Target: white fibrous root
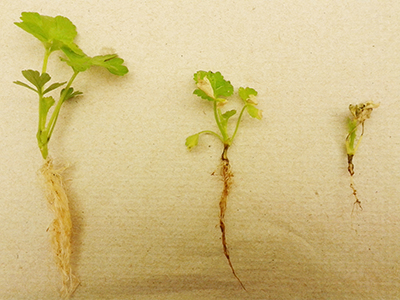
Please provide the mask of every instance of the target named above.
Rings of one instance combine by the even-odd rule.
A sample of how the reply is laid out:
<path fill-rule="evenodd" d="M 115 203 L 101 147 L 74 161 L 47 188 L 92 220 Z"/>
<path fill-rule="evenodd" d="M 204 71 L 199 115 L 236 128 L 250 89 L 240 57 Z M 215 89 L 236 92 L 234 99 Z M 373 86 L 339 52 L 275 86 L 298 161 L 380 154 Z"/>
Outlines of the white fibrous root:
<path fill-rule="evenodd" d="M 39 172 L 42 178 L 45 190 L 46 197 L 49 207 L 54 212 L 54 219 L 51 223 L 48 229 L 51 239 L 51 245 L 54 255 L 56 264 L 60 272 L 62 280 L 62 287 L 60 291 L 61 297 L 64 299 L 68 299 L 73 293 L 79 284 L 77 277 L 73 275 L 71 267 L 71 247 L 72 225 L 68 199 L 63 184 L 63 179 L 61 174 L 66 168 L 54 169 L 52 158 L 47 158 Z"/>

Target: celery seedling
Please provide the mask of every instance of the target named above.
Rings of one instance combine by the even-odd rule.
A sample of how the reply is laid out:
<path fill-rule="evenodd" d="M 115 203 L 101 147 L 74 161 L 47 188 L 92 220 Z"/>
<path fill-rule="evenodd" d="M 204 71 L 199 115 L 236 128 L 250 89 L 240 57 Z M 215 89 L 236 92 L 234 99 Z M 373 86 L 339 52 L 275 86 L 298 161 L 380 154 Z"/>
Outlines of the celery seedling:
<path fill-rule="evenodd" d="M 121 76 L 127 73 L 128 69 L 123 65 L 124 61 L 115 54 L 104 55 L 91 57 L 86 55 L 74 42 L 77 33 L 75 25 L 67 18 L 62 16 L 50 17 L 31 12 L 22 12 L 21 17 L 22 22 L 16 22 L 15 24 L 41 41 L 45 49 L 43 63 L 41 72 L 31 69 L 22 71 L 22 74 L 30 84 L 19 81 L 14 82 L 33 91 L 38 95 L 39 105 L 39 118 L 37 136 L 38 146 L 45 161 L 40 171 L 44 179 L 47 200 L 51 209 L 54 213 L 55 217 L 49 228 L 52 246 L 56 261 L 62 277 L 62 287 L 60 293 L 63 298 L 68 298 L 78 286 L 79 282 L 72 272 L 70 264 L 71 248 L 71 237 L 72 225 L 68 201 L 63 185 L 61 170 L 54 169 L 52 160 L 48 155 L 48 144 L 51 138 L 63 103 L 68 100 L 82 94 L 78 91 L 74 91 L 72 85 L 77 75 L 93 66 L 103 67 L 113 74 Z M 72 69 L 72 74 L 68 81 L 53 83 L 46 88 L 46 84 L 50 82 L 51 78 L 47 71 L 48 60 L 51 54 L 56 51 L 61 51 L 64 55 L 60 60 L 67 63 Z M 57 103 L 52 96 L 47 96 L 48 93 L 65 85 L 61 90 Z M 50 109 L 55 105 L 55 106 L 50 116 Z"/>
<path fill-rule="evenodd" d="M 352 118 L 348 118 L 347 122 L 348 124 L 348 134 L 346 138 L 346 148 L 348 160 L 348 170 L 351 177 L 351 181 L 350 186 L 353 192 L 355 199 L 353 207 L 357 204 L 360 209 L 362 209 L 361 203 L 357 195 L 357 190 L 355 189 L 353 175 L 354 177 L 354 169 L 353 158 L 358 148 L 363 137 L 364 131 L 364 124 L 366 119 L 370 118 L 373 109 L 379 107 L 379 104 L 376 104 L 371 101 L 355 105 L 350 104 L 349 109 L 352 115 Z M 355 143 L 357 136 L 357 129 L 361 124 L 362 130 L 361 135 L 360 135 L 356 144 Z"/>
<path fill-rule="evenodd" d="M 220 199 L 219 206 L 220 210 L 219 217 L 219 223 L 222 236 L 222 242 L 224 254 L 226 258 L 234 276 L 239 282 L 243 289 L 246 289 L 237 275 L 233 267 L 230 257 L 227 245 L 226 236 L 225 215 L 227 204 L 227 200 L 232 182 L 233 175 L 227 154 L 229 148 L 232 144 L 237 134 L 240 122 L 245 111 L 253 118 L 262 119 L 262 111 L 255 107 L 257 104 L 257 93 L 254 89 L 247 87 L 239 87 L 239 95 L 243 102 L 243 106 L 237 120 L 233 134 L 229 136 L 228 129 L 228 120 L 236 114 L 236 110 L 221 111 L 221 107 L 227 103 L 227 98 L 233 94 L 234 89 L 230 82 L 224 79 L 220 72 L 211 72 L 199 71 L 193 75 L 197 88 L 193 93 L 204 99 L 210 101 L 213 107 L 214 115 L 215 120 L 220 133 L 208 130 L 205 130 L 191 136 L 186 139 L 186 145 L 189 150 L 197 145 L 200 134 L 210 134 L 218 138 L 223 144 L 223 151 L 221 157 L 221 168 L 220 173 L 223 180 L 223 190 Z"/>

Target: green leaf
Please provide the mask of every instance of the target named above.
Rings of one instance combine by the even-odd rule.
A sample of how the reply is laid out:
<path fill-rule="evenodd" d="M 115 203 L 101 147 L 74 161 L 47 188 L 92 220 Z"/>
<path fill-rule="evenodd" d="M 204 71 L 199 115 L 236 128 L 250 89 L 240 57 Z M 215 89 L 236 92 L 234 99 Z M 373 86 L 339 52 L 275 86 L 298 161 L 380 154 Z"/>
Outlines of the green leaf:
<path fill-rule="evenodd" d="M 222 125 L 223 130 L 227 136 L 227 126 L 229 119 L 230 118 L 234 115 L 236 114 L 236 110 L 234 110 L 226 111 L 223 115 L 220 110 L 221 109 L 218 109 L 218 113 L 220 117 L 221 127 Z"/>
<path fill-rule="evenodd" d="M 252 118 L 255 118 L 261 120 L 262 118 L 262 111 L 258 109 L 254 106 L 258 104 L 258 102 L 256 97 L 258 93 L 256 90 L 252 88 L 246 87 L 247 88 L 240 87 L 238 92 L 240 97 L 245 103 L 247 105 L 246 108 L 247 111 Z"/>
<path fill-rule="evenodd" d="M 247 111 L 252 118 L 255 118 L 261 120 L 262 118 L 262 111 L 258 109 L 254 106 L 252 105 L 248 105 L 246 108 Z"/>
<path fill-rule="evenodd" d="M 83 94 L 83 93 L 79 91 L 75 91 L 74 93 L 74 90 L 71 86 L 66 93 L 66 94 L 63 101 L 65 101 L 77 96 Z M 62 89 L 61 94 L 62 95 L 64 93 L 65 89 Z"/>
<path fill-rule="evenodd" d="M 51 78 L 49 74 L 45 73 L 41 74 L 37 71 L 33 70 L 25 70 L 23 71 L 22 72 L 23 76 L 30 82 L 40 91 L 48 81 L 50 81 Z"/>
<path fill-rule="evenodd" d="M 54 83 L 42 92 L 43 89 L 45 84 L 51 79 L 50 75 L 46 73 L 41 74 L 37 71 L 33 70 L 26 70 L 22 71 L 22 73 L 25 78 L 37 88 L 36 90 L 32 87 L 20 81 L 14 81 L 14 83 L 23 86 L 43 95 L 65 84 L 67 82 L 59 83 Z"/>
<path fill-rule="evenodd" d="M 199 89 L 195 89 L 197 90 L 194 90 L 193 94 L 197 95 L 198 96 L 203 99 L 205 99 L 209 101 L 215 101 L 214 99 L 208 96 L 207 95 L 205 92 Z"/>
<path fill-rule="evenodd" d="M 88 56 L 80 50 L 80 54 L 70 48 L 65 46 L 60 49 L 67 55 L 67 59 L 61 58 L 61 60 L 65 62 L 72 67 L 75 72 L 82 72 L 88 69 L 92 66 L 98 66 L 106 68 L 110 73 L 121 76 L 129 72 L 127 68 L 121 64 L 125 61 L 123 59 L 119 58 L 117 54 L 104 55 L 100 56 L 90 57 Z"/>
<path fill-rule="evenodd" d="M 190 136 L 186 139 L 186 143 L 185 144 L 189 150 L 190 150 L 198 144 L 199 136 L 199 134 L 195 134 L 191 136 Z"/>
<path fill-rule="evenodd" d="M 209 72 L 203 71 L 199 71 L 194 74 L 194 79 L 198 87 L 193 93 L 204 99 L 211 101 L 217 101 L 221 102 L 226 99 L 218 99 L 221 97 L 227 97 L 233 94 L 233 87 L 230 82 L 224 79 L 220 72 L 214 73 L 210 71 Z M 209 85 L 211 85 L 212 95 L 209 89 Z"/>
<path fill-rule="evenodd" d="M 227 120 L 231 117 L 236 114 L 236 110 L 229 110 L 231 111 L 226 111 L 225 113 L 221 115 L 223 118 Z"/>
<path fill-rule="evenodd" d="M 55 101 L 53 97 L 49 96 L 50 97 L 43 97 L 43 108 L 48 112 L 49 109 L 54 105 Z"/>
<path fill-rule="evenodd" d="M 65 82 L 61 82 L 63 83 L 54 83 L 47 88 L 46 89 L 43 93 L 44 94 L 45 94 L 55 89 L 56 89 L 61 86 L 67 83 Z"/>
<path fill-rule="evenodd" d="M 230 82 L 225 80 L 221 74 L 220 72 L 213 73 L 212 71 L 208 72 L 207 76 L 209 79 L 214 90 L 214 92 L 217 98 L 223 96 L 223 97 L 227 97 L 233 94 L 233 87 Z"/>
<path fill-rule="evenodd" d="M 61 60 L 66 62 L 75 72 L 81 72 L 85 71 L 89 68 L 90 68 L 91 64 L 90 62 L 91 58 L 85 54 L 83 52 L 79 54 L 74 51 L 69 47 L 64 46 L 61 49 L 67 57 L 67 59 L 61 58 L 60 57 Z"/>
<path fill-rule="evenodd" d="M 25 87 L 34 91 L 37 93 L 38 93 L 38 91 L 32 87 L 20 81 L 14 81 L 15 84 Z"/>
<path fill-rule="evenodd" d="M 240 87 L 238 92 L 241 99 L 245 102 L 253 105 L 257 105 L 257 103 L 254 103 L 254 97 L 258 95 L 257 91 L 252 88 L 246 87 L 247 88 Z"/>
<path fill-rule="evenodd" d="M 39 39 L 50 52 L 60 49 L 62 45 L 69 45 L 74 49 L 73 42 L 77 34 L 76 28 L 73 24 L 68 18 L 60 16 L 53 17 L 41 15 L 37 13 L 31 12 L 23 12 L 21 15 L 22 22 L 15 22 L 15 24 L 27 32 Z"/>
<path fill-rule="evenodd" d="M 91 61 L 92 65 L 97 66 L 105 67 L 111 74 L 122 76 L 128 73 L 128 69 L 126 66 L 122 65 L 124 61 L 123 59 L 119 58 L 117 54 L 110 54 L 108 55 L 96 56 L 91 59 Z"/>

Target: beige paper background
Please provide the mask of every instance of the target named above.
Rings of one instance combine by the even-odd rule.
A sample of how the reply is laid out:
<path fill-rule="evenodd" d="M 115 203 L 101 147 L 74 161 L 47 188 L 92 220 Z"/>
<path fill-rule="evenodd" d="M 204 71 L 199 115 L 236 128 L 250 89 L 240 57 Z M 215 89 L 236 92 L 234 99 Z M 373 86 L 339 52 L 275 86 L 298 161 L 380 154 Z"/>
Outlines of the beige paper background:
<path fill-rule="evenodd" d="M 2 32 L 0 98 L 1 162 L 0 167 L 0 299 L 56 299 L 59 280 L 50 251 L 46 229 L 51 220 L 36 174 L 42 162 L 36 143 L 37 104 L 34 93 L 13 84 L 12 80 L 22 80 L 21 69 L 41 69 L 42 45 L 14 25 L 22 11 L 35 11 L 47 15 L 65 15 L 78 27 L 78 43 L 87 54 L 95 55 L 114 48 L 130 68 L 128 76 L 117 78 L 100 69 L 93 69 L 80 75 L 73 86 L 85 95 L 64 105 L 49 151 L 56 161 L 70 163 L 70 168 L 65 173 L 75 228 L 73 266 L 82 283 L 73 299 L 400 299 L 400 259 L 399 152 L 400 4 L 396 1 L 213 1 L 209 0 L 173 1 L 6 1 L 0 4 Z M 244 292 L 233 277 L 222 253 L 218 223 L 218 201 L 222 186 L 218 178 L 210 175 L 218 167 L 221 145 L 212 136 L 202 136 L 198 147 L 189 152 L 183 144 L 187 136 L 204 129 L 215 129 L 211 106 L 192 94 L 195 87 L 191 76 L 198 70 L 220 71 L 235 87 L 250 86 L 259 91 L 259 107 L 265 112 L 262 122 L 245 117 L 230 153 L 235 179 L 227 211 L 228 241 L 234 266 L 249 291 Z M 371 100 L 382 103 L 366 124 L 364 140 L 355 158 L 355 180 L 364 209 L 351 217 L 352 203 L 344 146 L 348 105 Z M 63 80 L 70 71 L 55 55 L 50 62 L 49 72 L 55 80 Z"/>

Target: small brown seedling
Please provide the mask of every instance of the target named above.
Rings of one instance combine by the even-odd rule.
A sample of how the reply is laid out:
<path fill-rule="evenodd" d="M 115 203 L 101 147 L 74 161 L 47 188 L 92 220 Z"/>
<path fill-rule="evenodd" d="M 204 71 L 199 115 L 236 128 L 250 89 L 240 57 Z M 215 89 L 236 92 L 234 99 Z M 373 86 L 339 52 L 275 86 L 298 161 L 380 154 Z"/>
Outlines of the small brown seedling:
<path fill-rule="evenodd" d="M 356 189 L 354 183 L 354 168 L 353 159 L 356 152 L 359 146 L 364 134 L 364 124 L 366 120 L 370 118 L 373 109 L 379 107 L 379 104 L 378 105 L 371 101 L 355 105 L 350 104 L 349 109 L 352 115 L 352 118 L 348 118 L 348 134 L 346 138 L 346 148 L 348 160 L 348 171 L 351 177 L 350 186 L 353 192 L 355 199 L 353 206 L 353 212 L 356 205 L 362 210 L 361 202 L 358 197 Z M 362 130 L 361 134 L 358 138 L 357 144 L 356 142 L 357 136 L 357 129 L 361 124 Z"/>

